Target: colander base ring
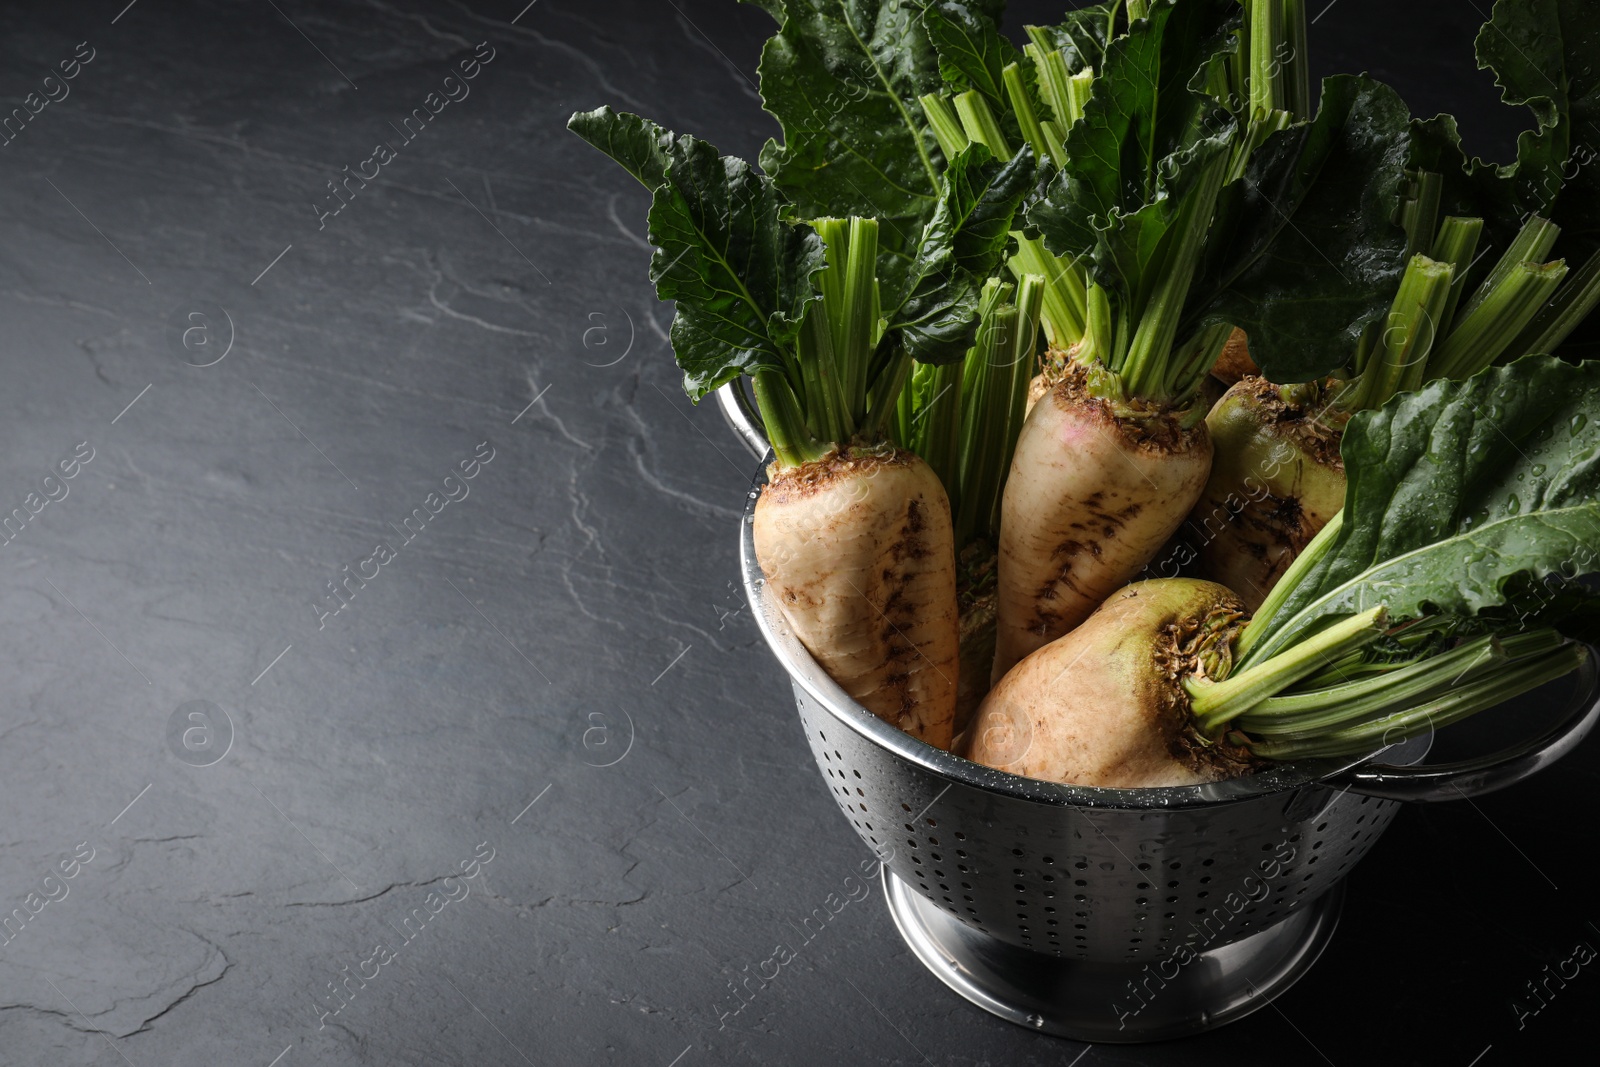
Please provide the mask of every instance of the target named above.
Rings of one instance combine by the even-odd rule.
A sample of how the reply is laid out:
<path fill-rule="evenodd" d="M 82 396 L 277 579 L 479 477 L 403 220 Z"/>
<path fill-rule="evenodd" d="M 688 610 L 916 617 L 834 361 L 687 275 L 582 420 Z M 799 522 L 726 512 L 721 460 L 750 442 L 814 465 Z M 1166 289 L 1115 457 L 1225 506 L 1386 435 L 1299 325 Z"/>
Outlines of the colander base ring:
<path fill-rule="evenodd" d="M 1142 963 L 1108 963 L 1071 960 L 1011 945 L 988 936 L 952 917 L 884 868 L 884 893 L 898 930 L 917 958 L 950 988 L 986 1011 L 1029 1029 L 1086 1042 L 1133 1043 L 1172 1039 L 1220 1027 L 1264 1006 L 1306 974 L 1333 936 L 1343 904 L 1343 880 L 1316 900 L 1274 924 L 1227 945 L 1195 951 L 1182 964 L 1178 955 Z"/>

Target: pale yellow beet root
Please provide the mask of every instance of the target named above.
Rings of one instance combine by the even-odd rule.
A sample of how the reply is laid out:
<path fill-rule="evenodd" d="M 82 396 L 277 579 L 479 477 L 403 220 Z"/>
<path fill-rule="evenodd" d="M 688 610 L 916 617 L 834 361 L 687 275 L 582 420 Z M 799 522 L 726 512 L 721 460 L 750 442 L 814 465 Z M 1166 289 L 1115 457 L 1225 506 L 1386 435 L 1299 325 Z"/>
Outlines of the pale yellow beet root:
<path fill-rule="evenodd" d="M 1214 583 L 1182 579 L 1161 579 L 1129 584 L 1073 631 L 1024 658 L 992 688 L 967 732 L 967 755 L 972 760 L 1000 770 L 1037 779 L 1085 786 L 1125 788 L 1190 785 L 1232 777 L 1251 769 L 1250 757 L 1228 745 L 1205 745 L 1193 731 L 1181 678 L 1193 671 L 1205 648 L 1228 641 L 1242 619 L 1242 605 L 1228 589 Z"/>
<path fill-rule="evenodd" d="M 1199 544 L 1200 574 L 1234 590 L 1253 612 L 1304 547 L 1344 505 L 1346 480 L 1339 450 L 1342 419 L 1337 412 L 1301 411 L 1284 403 L 1275 385 L 1259 377 L 1247 377 L 1231 387 L 1206 417 L 1216 451 L 1210 476 L 1183 534 Z"/>
<path fill-rule="evenodd" d="M 999 679 L 1017 660 L 1078 626 L 1108 596 L 1135 577 L 1183 522 L 1206 482 L 1213 450 L 1203 422 L 1183 430 L 1177 413 L 1161 412 L 1128 416 L 1114 412 L 1108 402 L 1084 394 L 1081 376 L 1070 372 L 1039 400 L 1023 424 L 1003 495 L 998 564 L 996 653 L 991 679 Z"/>
<path fill-rule="evenodd" d="M 775 472 L 756 503 L 753 530 L 756 554 L 769 589 L 799 639 L 828 674 L 857 701 L 884 720 L 943 750 L 950 746 L 957 692 L 959 631 L 953 531 L 947 494 L 931 468 L 913 453 L 885 449 L 855 451 Z"/>

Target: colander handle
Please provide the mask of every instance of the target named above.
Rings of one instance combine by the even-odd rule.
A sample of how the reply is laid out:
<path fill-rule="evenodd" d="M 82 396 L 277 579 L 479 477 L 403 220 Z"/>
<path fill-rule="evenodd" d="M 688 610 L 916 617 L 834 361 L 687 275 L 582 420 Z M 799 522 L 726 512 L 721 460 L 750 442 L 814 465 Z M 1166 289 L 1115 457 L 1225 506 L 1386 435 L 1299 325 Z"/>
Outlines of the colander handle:
<path fill-rule="evenodd" d="M 718 404 L 726 421 L 739 437 L 749 451 L 758 459 L 764 459 L 771 448 L 763 432 L 761 420 L 753 402 L 746 392 L 742 378 L 737 378 L 716 389 Z"/>
<path fill-rule="evenodd" d="M 1600 677 L 1596 670 L 1596 649 L 1591 645 L 1588 656 L 1577 672 L 1578 686 L 1567 714 L 1560 722 L 1533 738 L 1484 757 L 1445 764 L 1411 767 L 1366 764 L 1329 778 L 1330 785 L 1346 785 L 1351 792 L 1379 798 L 1406 801 L 1433 802 L 1463 799 L 1490 793 L 1527 779 L 1573 750 L 1600 720 Z"/>

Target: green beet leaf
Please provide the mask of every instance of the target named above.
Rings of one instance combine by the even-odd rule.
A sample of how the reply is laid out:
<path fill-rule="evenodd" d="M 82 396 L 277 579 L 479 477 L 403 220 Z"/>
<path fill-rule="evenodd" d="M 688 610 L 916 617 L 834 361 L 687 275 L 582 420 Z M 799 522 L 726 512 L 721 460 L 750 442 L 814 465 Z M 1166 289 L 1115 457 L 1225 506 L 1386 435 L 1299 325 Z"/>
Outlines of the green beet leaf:
<path fill-rule="evenodd" d="M 1041 230 L 1048 248 L 1057 255 L 1086 256 L 1095 245 L 1094 227 L 1116 214 L 1130 215 L 1161 196 L 1161 184 L 1170 183 L 1173 158 L 1221 128 L 1228 119 L 1213 98 L 1191 88 L 1191 83 L 1214 54 L 1228 47 L 1237 24 L 1237 5 L 1226 0 L 1155 0 L 1147 17 L 1108 45 L 1102 74 L 1095 81 L 1081 121 L 1073 125 L 1064 143 L 1068 160 L 1043 200 L 1030 209 L 1029 222 Z"/>
<path fill-rule="evenodd" d="M 1416 393 L 1400 393 L 1381 408 L 1357 413 L 1345 430 L 1342 449 L 1348 481 L 1341 521 L 1326 545 L 1307 547 L 1315 561 L 1302 573 L 1286 575 L 1287 596 L 1274 595 L 1246 633 L 1247 653 L 1239 667 L 1249 667 L 1337 620 L 1383 604 L 1393 622 L 1433 614 L 1470 618 L 1492 608 L 1489 618 L 1507 620 L 1507 601 L 1525 603 L 1531 581 L 1600 570 L 1600 363 L 1571 364 L 1535 354 L 1463 381 L 1437 380 Z M 1579 613 L 1567 589 L 1562 612 Z M 1592 620 L 1592 604 L 1580 612 Z"/>
<path fill-rule="evenodd" d="M 1404 268 L 1405 233 L 1396 221 L 1411 139 L 1408 108 L 1391 88 L 1363 76 L 1338 75 L 1324 81 L 1316 119 L 1270 135 L 1253 154 L 1242 179 L 1224 190 L 1205 264 L 1189 294 L 1183 333 L 1214 321 L 1242 327 L 1249 336 L 1251 354 L 1268 379 L 1281 383 L 1305 382 L 1324 375 L 1347 362 L 1364 328 L 1387 311 Z"/>
<path fill-rule="evenodd" d="M 568 127 L 622 165 L 652 191 L 648 236 L 655 246 L 650 273 L 660 299 L 677 301 L 671 339 L 688 395 L 695 400 L 741 374 L 766 367 L 783 368 L 790 362 L 804 310 L 818 296 L 812 277 L 825 267 L 823 244 L 812 230 L 785 221 L 785 203 L 771 181 L 737 158 L 720 156 L 710 144 L 688 136 L 675 137 L 649 121 L 603 108 L 573 116 Z"/>
<path fill-rule="evenodd" d="M 939 60 L 922 21 L 922 5 L 904 0 L 771 0 L 761 5 L 779 20 L 780 31 L 766 42 L 758 68 L 763 105 L 779 122 L 784 139 L 769 141 L 761 152 L 761 166 L 793 205 L 797 218 L 860 216 L 881 220 L 879 279 L 887 306 L 904 298 L 908 271 L 924 224 L 937 205 L 941 159 L 936 141 L 925 122 L 918 98 L 941 87 Z"/>
<path fill-rule="evenodd" d="M 919 362 L 941 364 L 960 361 L 974 342 L 979 318 L 979 299 L 984 281 L 1000 269 L 1012 244 L 1011 231 L 1024 197 L 1033 189 L 1036 169 L 1031 149 L 1026 147 L 1009 161 L 1001 164 L 982 143 L 973 142 L 951 161 L 941 181 L 941 200 L 923 232 L 911 273 L 912 291 L 898 312 L 890 317 L 890 331 L 898 331 L 906 352 Z"/>

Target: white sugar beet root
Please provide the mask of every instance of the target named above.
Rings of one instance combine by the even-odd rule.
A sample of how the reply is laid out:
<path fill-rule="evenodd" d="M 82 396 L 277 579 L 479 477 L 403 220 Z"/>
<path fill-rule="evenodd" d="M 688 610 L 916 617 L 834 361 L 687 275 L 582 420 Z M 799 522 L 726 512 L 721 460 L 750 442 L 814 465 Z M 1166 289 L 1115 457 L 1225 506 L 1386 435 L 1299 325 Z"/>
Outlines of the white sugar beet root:
<path fill-rule="evenodd" d="M 1182 428 L 1179 413 L 1160 411 L 1132 416 L 1115 413 L 1108 402 L 1084 394 L 1080 377 L 1069 373 L 1037 402 L 1023 425 L 1003 497 L 998 566 L 998 621 L 993 679 L 998 679 L 1022 657 L 1070 631 L 1092 613 L 1104 599 L 1137 575 L 1185 519 L 1205 484 L 1213 453 L 1204 422 Z"/>
<path fill-rule="evenodd" d="M 1025 657 L 991 689 L 968 731 L 968 758 L 997 769 L 1037 779 L 1086 786 L 1123 788 L 1190 785 L 1236 776 L 1253 766 L 1247 753 L 1224 743 L 1205 743 L 1194 728 L 1182 679 L 1193 674 L 1209 649 L 1224 648 L 1243 621 L 1243 606 L 1231 591 L 1214 583 L 1182 579 L 1160 579 L 1128 585 L 1072 632 Z"/>
<path fill-rule="evenodd" d="M 912 453 L 885 449 L 840 454 L 775 472 L 756 504 L 753 531 L 757 558 L 770 591 L 805 648 L 848 694 L 881 718 L 942 750 L 950 746 L 957 691 L 959 630 L 953 533 L 947 494 L 930 467 Z"/>

